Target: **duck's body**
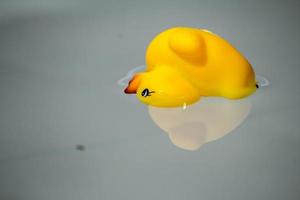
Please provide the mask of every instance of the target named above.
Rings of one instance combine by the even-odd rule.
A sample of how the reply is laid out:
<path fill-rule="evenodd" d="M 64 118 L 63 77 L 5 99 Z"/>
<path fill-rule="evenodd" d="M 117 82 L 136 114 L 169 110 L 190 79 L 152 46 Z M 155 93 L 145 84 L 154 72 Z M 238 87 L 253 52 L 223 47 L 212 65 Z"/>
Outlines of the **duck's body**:
<path fill-rule="evenodd" d="M 190 104 L 196 101 L 202 96 L 219 96 L 232 99 L 242 98 L 251 94 L 256 90 L 255 74 L 250 64 L 233 46 L 223 39 L 216 35 L 205 30 L 181 27 L 177 27 L 165 31 L 156 36 L 148 47 L 146 55 L 146 61 L 147 65 L 146 72 L 139 74 L 133 81 L 133 86 L 129 84 L 127 92 L 135 90 L 140 100 L 147 104 L 164 107 L 170 107 L 179 106 L 183 104 Z M 142 95 L 138 94 L 146 88 L 161 95 L 153 94 L 151 98 L 146 98 Z"/>

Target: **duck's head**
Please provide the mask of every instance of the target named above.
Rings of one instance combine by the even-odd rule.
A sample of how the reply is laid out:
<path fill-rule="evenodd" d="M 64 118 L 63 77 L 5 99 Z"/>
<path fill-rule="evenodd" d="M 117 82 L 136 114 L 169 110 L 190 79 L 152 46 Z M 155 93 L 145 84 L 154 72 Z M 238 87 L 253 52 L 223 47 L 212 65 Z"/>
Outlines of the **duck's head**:
<path fill-rule="evenodd" d="M 184 78 L 177 72 L 171 69 L 162 67 L 151 71 L 137 74 L 132 78 L 124 92 L 128 94 L 136 94 L 136 95 L 140 101 L 148 105 L 159 107 L 177 107 L 191 104 L 197 101 L 200 97 L 198 90 L 188 81 Z"/>

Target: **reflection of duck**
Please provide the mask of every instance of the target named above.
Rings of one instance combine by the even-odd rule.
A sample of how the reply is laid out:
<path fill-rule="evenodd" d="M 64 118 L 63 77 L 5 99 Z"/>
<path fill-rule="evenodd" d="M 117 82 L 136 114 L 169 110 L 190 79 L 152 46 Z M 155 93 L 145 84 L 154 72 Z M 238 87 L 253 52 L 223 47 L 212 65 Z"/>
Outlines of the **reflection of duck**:
<path fill-rule="evenodd" d="M 231 100 L 212 98 L 206 98 L 201 101 L 201 103 L 195 104 L 184 109 L 180 108 L 157 108 L 149 106 L 149 113 L 154 122 L 162 129 L 167 132 L 172 143 L 183 149 L 190 150 L 196 150 L 203 144 L 220 138 L 231 132 L 243 122 L 249 113 L 251 106 L 249 100 L 244 99 L 235 101 Z"/>
<path fill-rule="evenodd" d="M 249 95 L 256 90 L 256 85 L 254 72 L 248 61 L 231 45 L 223 39 L 213 33 L 203 30 L 191 28 L 178 27 L 167 30 L 161 33 L 152 41 L 148 47 L 146 55 L 147 67 L 146 72 L 136 74 L 129 83 L 125 91 L 127 93 L 136 93 L 138 98 L 143 102 L 152 106 L 169 107 L 181 106 L 184 104 L 191 104 L 198 100 L 201 96 L 220 96 L 232 99 L 238 99 Z"/>

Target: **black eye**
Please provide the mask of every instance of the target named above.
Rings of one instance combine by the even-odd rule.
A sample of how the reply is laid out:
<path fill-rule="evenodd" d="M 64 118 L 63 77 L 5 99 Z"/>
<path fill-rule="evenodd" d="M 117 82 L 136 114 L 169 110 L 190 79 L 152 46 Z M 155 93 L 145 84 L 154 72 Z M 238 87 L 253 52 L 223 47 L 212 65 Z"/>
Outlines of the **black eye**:
<path fill-rule="evenodd" d="M 150 90 L 146 88 L 146 89 L 143 90 L 141 94 L 143 97 L 152 96 L 149 94 L 154 93 L 156 92 L 152 91 L 148 91 Z"/>
<path fill-rule="evenodd" d="M 143 90 L 141 94 L 143 97 L 147 97 L 149 94 L 149 90 L 147 88 Z"/>

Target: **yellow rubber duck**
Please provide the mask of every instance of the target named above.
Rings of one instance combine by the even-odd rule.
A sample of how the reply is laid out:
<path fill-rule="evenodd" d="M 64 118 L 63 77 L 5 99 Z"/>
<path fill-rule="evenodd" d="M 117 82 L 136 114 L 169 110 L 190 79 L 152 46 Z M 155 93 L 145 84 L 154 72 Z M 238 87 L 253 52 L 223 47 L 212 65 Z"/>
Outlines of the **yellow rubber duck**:
<path fill-rule="evenodd" d="M 245 97 L 253 93 L 258 87 L 255 80 L 255 74 L 250 64 L 244 56 L 240 53 L 229 43 L 217 35 L 208 31 L 194 28 L 180 27 L 176 27 L 167 30 L 157 35 L 151 42 L 147 49 L 146 56 L 146 71 L 137 74 L 132 78 L 124 92 L 127 93 L 136 93 L 139 100 L 146 104 L 158 107 L 174 107 L 188 105 L 197 101 L 203 96 L 218 96 L 233 99 L 237 99 Z"/>

